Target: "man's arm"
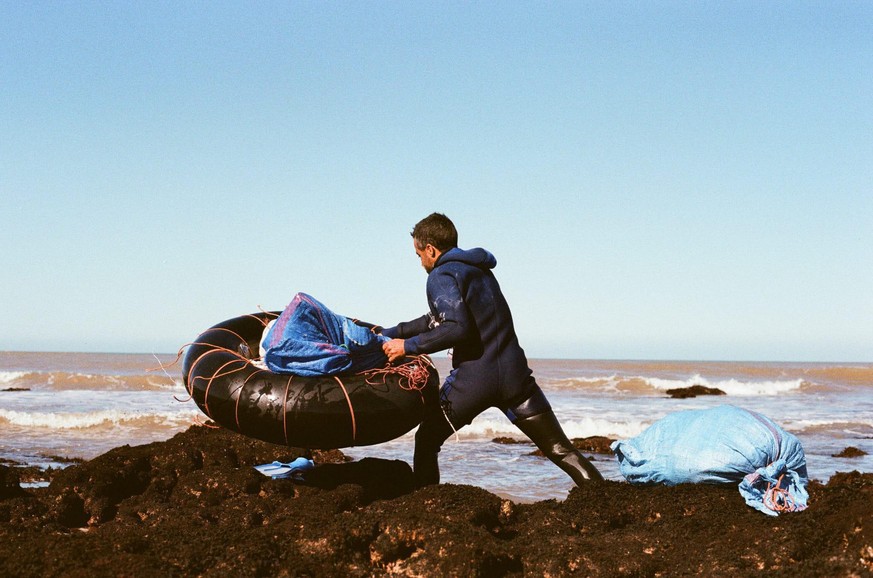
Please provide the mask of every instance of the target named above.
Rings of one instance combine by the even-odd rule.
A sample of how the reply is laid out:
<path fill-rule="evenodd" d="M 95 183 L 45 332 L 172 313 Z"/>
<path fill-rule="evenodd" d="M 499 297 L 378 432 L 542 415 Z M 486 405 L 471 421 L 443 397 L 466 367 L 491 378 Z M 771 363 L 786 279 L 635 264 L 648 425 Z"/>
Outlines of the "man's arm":
<path fill-rule="evenodd" d="M 430 315 L 426 314 L 418 318 L 407 322 L 403 322 L 393 327 L 382 329 L 381 334 L 392 339 L 399 338 L 403 339 L 413 337 L 428 330 L 430 322 Z"/>
<path fill-rule="evenodd" d="M 450 274 L 432 273 L 428 279 L 428 294 L 432 296 L 432 300 L 436 314 L 436 326 L 420 333 L 406 340 L 404 345 L 406 354 L 431 353 L 451 348 L 468 336 L 471 326 L 471 322 L 466 303 L 454 276 Z"/>
<path fill-rule="evenodd" d="M 411 338 L 428 331 L 431 323 L 431 317 L 428 313 L 418 318 L 407 322 L 403 322 L 393 327 L 382 329 L 381 335 L 391 338 L 390 341 L 383 343 L 383 350 L 390 363 L 405 356 L 406 355 L 405 338 Z"/>

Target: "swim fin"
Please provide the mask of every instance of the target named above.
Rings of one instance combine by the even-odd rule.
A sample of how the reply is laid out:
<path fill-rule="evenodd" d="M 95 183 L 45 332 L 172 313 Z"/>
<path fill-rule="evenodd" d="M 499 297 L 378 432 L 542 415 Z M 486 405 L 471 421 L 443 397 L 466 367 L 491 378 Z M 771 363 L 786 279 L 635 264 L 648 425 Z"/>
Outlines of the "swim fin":
<path fill-rule="evenodd" d="M 314 462 L 310 459 L 303 457 L 299 457 L 289 463 L 285 463 L 276 461 L 266 464 L 259 465 L 253 467 L 259 472 L 274 479 L 279 479 L 290 478 L 298 481 L 303 479 L 304 472 L 310 469 L 314 468 Z"/>

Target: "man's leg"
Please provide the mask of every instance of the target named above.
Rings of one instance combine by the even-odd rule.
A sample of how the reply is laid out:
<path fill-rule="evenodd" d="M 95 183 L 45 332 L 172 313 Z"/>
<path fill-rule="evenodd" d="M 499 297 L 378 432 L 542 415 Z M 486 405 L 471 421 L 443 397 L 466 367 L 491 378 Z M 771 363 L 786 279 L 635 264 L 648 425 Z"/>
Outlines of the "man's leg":
<path fill-rule="evenodd" d="M 454 431 L 444 410 L 445 405 L 450 412 L 452 407 L 448 403 L 447 396 L 451 389 L 451 379 L 447 379 L 445 384 L 441 390 L 437 388 L 427 388 L 422 392 L 425 397 L 424 417 L 415 436 L 415 445 L 413 467 L 416 484 L 420 487 L 433 484 L 438 484 L 440 479 L 438 457 L 442 444 Z"/>
<path fill-rule="evenodd" d="M 452 434 L 452 428 L 441 414 L 431 419 L 425 418 L 416 433 L 413 466 L 416 485 L 420 487 L 439 483 L 440 479 L 438 457 L 442 443 Z"/>
<path fill-rule="evenodd" d="M 571 443 L 562 429 L 547 400 L 538 385 L 533 395 L 521 403 L 504 411 L 507 415 L 520 430 L 531 439 L 548 458 L 571 477 L 577 485 L 592 481 L 603 480 L 602 475 Z"/>

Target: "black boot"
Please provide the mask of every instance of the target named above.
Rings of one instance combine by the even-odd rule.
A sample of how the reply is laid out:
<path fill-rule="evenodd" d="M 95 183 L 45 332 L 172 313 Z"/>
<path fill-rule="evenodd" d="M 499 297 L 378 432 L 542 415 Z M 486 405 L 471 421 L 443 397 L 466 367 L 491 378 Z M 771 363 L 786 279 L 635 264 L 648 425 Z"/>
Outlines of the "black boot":
<path fill-rule="evenodd" d="M 515 425 L 536 444 L 539 449 L 554 463 L 571 477 L 578 486 L 587 482 L 604 480 L 602 475 L 572 444 L 566 436 L 552 410 L 529 417 L 520 418 L 515 421 Z"/>
<path fill-rule="evenodd" d="M 420 487 L 428 485 L 439 484 L 440 476 L 438 460 L 440 450 L 443 443 L 453 431 L 442 411 L 438 409 L 436 411 L 432 410 L 427 412 L 415 436 L 415 445 L 413 463 L 413 468 L 416 485 Z"/>
<path fill-rule="evenodd" d="M 439 484 L 440 476 L 438 461 L 438 453 L 432 452 L 423 452 L 416 447 L 413 464 L 414 478 L 417 487 Z"/>

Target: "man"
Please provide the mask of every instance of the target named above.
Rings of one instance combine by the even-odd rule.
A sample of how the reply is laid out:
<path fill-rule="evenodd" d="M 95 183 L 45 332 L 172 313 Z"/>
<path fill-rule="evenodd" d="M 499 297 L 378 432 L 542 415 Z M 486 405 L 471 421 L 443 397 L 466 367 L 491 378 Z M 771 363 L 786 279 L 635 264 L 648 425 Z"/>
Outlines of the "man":
<path fill-rule="evenodd" d="M 392 339 L 382 345 L 390 362 L 411 354 L 431 353 L 452 348 L 452 369 L 439 392 L 431 391 L 426 398 L 425 415 L 415 437 L 414 472 L 418 485 L 439 483 L 438 454 L 443 443 L 454 431 L 468 424 L 478 415 L 490 407 L 497 407 L 559 467 L 570 475 L 576 484 L 602 479 L 601 474 L 568 440 L 528 366 L 526 357 L 516 337 L 509 307 L 491 270 L 496 266 L 496 258 L 484 249 L 461 250 L 457 246 L 457 232 L 451 220 L 443 214 L 433 213 L 415 225 L 412 233 L 414 249 L 428 275 L 427 291 L 430 313 L 417 319 L 382 330 L 382 335 Z"/>

